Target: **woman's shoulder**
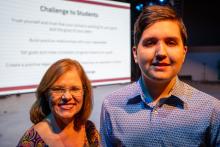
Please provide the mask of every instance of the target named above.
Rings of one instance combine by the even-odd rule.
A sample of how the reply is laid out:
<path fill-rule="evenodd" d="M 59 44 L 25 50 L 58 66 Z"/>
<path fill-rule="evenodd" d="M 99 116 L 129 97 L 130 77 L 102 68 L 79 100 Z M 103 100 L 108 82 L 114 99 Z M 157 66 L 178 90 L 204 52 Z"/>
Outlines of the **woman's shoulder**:
<path fill-rule="evenodd" d="M 100 144 L 100 135 L 98 131 L 95 126 L 95 125 L 92 121 L 88 120 L 87 119 L 86 126 L 85 124 L 87 138 L 90 145 L 95 146 L 99 146 Z"/>
<path fill-rule="evenodd" d="M 18 147 L 24 147 L 37 146 L 41 146 L 43 147 L 47 145 L 45 143 L 38 133 L 34 128 L 34 126 L 33 126 L 27 130 L 21 138 L 17 146 Z"/>

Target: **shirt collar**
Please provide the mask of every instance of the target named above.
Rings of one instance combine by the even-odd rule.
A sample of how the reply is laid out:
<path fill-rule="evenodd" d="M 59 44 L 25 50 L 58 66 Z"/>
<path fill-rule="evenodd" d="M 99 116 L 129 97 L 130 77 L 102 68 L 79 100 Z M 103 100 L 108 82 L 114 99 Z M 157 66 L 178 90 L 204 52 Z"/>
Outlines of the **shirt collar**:
<path fill-rule="evenodd" d="M 191 91 L 187 89 L 184 83 L 185 82 L 180 81 L 177 75 L 176 80 L 176 82 L 171 91 L 171 95 L 172 95 L 179 98 L 180 100 L 187 104 L 188 104 L 188 100 L 192 97 L 192 95 Z"/>
<path fill-rule="evenodd" d="M 184 93 L 185 93 L 185 90 L 184 83 L 180 81 L 178 77 L 176 77 L 176 82 L 170 92 L 170 96 L 167 98 L 161 99 L 158 105 L 161 105 L 166 104 L 172 106 L 174 106 L 180 108 L 184 108 L 187 104 L 187 100 Z M 150 105 L 153 100 L 149 93 L 147 89 L 147 87 L 145 87 L 142 81 L 142 78 L 139 78 L 138 82 L 137 80 L 136 82 L 138 89 L 138 95 L 132 98 L 128 99 L 127 105 L 128 104 L 136 104 L 142 102 L 143 102 L 151 107 L 153 107 Z"/>

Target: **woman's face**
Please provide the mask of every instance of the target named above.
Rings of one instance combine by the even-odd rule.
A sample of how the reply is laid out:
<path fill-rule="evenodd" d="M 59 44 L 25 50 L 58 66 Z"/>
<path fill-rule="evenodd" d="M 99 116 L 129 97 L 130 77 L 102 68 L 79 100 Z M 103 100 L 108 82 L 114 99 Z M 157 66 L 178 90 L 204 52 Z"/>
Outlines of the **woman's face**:
<path fill-rule="evenodd" d="M 57 119 L 63 121 L 68 120 L 68 121 L 73 119 L 74 115 L 78 113 L 81 109 L 83 102 L 83 87 L 82 82 L 79 75 L 77 71 L 73 69 L 73 70 L 68 71 L 58 78 L 51 88 L 50 89 L 49 105 L 50 105 L 51 112 L 55 117 Z"/>

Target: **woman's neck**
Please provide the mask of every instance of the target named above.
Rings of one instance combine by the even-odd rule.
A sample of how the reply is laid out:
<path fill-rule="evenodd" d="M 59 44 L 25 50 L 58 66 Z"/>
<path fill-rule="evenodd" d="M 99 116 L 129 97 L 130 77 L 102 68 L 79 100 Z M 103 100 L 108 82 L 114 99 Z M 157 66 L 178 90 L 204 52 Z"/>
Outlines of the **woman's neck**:
<path fill-rule="evenodd" d="M 73 120 L 69 121 L 71 120 L 61 120 L 57 118 L 56 118 L 52 113 L 48 115 L 47 120 L 48 120 L 50 125 L 52 129 L 55 133 L 59 133 L 67 129 L 67 130 L 71 129 L 69 130 L 73 130 L 74 126 Z"/>
<path fill-rule="evenodd" d="M 85 142 L 86 139 L 85 126 L 82 126 L 81 129 L 76 131 L 74 128 L 74 124 L 73 121 L 66 123 L 66 122 L 61 124 L 61 122 L 57 122 L 58 118 L 57 120 L 53 115 L 54 114 L 49 114 L 46 119 L 51 129 L 52 135 L 49 136 L 54 136 L 55 140 L 53 139 L 49 140 L 48 143 L 49 145 L 54 146 L 58 145 L 63 147 L 70 146 L 83 146 Z"/>

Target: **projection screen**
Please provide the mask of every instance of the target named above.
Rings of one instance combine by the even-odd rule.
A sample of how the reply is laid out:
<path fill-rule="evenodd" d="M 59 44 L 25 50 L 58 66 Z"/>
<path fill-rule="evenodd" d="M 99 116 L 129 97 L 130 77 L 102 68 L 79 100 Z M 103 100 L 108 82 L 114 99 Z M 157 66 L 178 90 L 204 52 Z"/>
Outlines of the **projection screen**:
<path fill-rule="evenodd" d="M 7 0 L 5 1 L 0 1 L 0 52 L 0 95 L 14 94 L 30 92 L 34 92 L 43 75 L 50 65 L 56 61 L 63 58 L 69 58 L 78 60 L 83 66 L 93 86 L 130 82 L 130 50 L 131 46 L 130 39 L 130 4 L 126 3 L 101 0 L 73 0 L 69 1 L 51 0 Z"/>

